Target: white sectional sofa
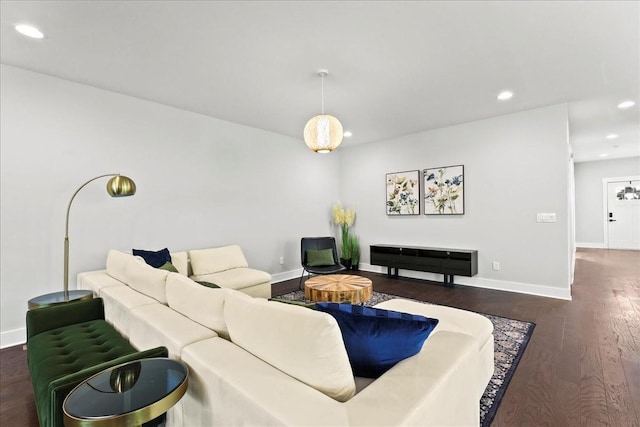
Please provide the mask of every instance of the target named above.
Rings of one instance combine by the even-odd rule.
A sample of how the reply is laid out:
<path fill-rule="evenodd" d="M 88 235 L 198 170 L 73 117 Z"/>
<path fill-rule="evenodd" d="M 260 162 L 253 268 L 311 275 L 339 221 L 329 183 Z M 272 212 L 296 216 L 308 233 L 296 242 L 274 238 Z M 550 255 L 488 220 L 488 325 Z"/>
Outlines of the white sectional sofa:
<path fill-rule="evenodd" d="M 180 359 L 190 367 L 188 392 L 168 414 L 168 425 L 195 427 L 288 425 L 293 426 L 396 426 L 406 425 L 437 426 L 452 425 L 471 426 L 479 424 L 479 400 L 493 371 L 493 327 L 486 318 L 471 312 L 401 300 L 391 300 L 379 305 L 385 308 L 438 318 L 440 322 L 416 355 L 403 360 L 375 380 L 354 377 L 337 322 L 330 314 L 252 296 L 256 289 L 209 288 L 199 284 L 188 278 L 188 267 L 172 254 L 172 259 L 180 273 L 172 273 L 152 268 L 136 257 L 113 250 L 108 254 L 106 270 L 79 273 L 78 288 L 91 290 L 104 300 L 106 318 L 139 349 L 165 345 L 171 357 Z"/>

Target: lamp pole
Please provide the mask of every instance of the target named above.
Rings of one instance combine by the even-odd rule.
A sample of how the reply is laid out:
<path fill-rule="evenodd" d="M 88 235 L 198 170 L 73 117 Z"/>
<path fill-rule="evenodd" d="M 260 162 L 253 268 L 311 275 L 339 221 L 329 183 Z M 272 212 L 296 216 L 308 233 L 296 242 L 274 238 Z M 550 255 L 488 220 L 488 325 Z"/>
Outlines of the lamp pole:
<path fill-rule="evenodd" d="M 136 188 L 135 184 L 131 179 L 117 173 L 115 174 L 106 174 L 95 177 L 82 184 L 73 194 L 68 204 L 66 215 L 64 247 L 64 297 L 65 301 L 69 300 L 68 280 L 69 272 L 69 237 L 68 235 L 70 210 L 74 199 L 81 189 L 90 183 L 101 178 L 108 177 L 114 177 L 107 183 L 107 192 L 113 197 L 130 196 L 135 194 Z"/>

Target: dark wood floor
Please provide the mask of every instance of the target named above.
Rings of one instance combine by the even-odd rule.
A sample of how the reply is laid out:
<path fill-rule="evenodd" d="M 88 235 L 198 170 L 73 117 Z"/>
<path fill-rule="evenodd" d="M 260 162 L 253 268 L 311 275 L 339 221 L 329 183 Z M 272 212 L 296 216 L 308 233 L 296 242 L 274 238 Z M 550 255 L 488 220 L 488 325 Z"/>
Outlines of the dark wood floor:
<path fill-rule="evenodd" d="M 567 301 L 459 286 L 447 289 L 441 285 L 413 279 L 389 279 L 382 275 L 363 272 L 359 273 L 374 279 L 374 290 L 421 300 L 533 322 L 537 325 L 530 342 L 500 405 L 492 426 L 640 426 L 640 252 L 582 249 L 577 252 L 576 276 L 572 291 L 573 301 Z M 0 426 L 38 426 L 25 355 L 21 346 L 0 350 Z M 274 284 L 274 294 L 287 292 L 297 287 L 297 279 Z"/>

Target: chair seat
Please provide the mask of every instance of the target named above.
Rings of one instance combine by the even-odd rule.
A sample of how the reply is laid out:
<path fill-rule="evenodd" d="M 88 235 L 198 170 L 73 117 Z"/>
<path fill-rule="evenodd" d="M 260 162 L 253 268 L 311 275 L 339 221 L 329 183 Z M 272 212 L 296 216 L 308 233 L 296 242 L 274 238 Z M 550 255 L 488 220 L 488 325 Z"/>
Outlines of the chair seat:
<path fill-rule="evenodd" d="M 321 266 L 311 267 L 307 266 L 305 269 L 310 273 L 315 274 L 331 274 L 340 272 L 346 269 L 343 265 L 339 264 L 337 265 L 325 266 Z"/>

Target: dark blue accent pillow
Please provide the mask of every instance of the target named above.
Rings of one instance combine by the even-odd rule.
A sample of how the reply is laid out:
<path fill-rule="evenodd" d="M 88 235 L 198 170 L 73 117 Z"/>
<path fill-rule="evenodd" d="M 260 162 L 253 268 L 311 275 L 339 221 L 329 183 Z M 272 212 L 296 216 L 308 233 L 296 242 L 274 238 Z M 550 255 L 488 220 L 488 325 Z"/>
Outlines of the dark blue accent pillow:
<path fill-rule="evenodd" d="M 172 261 L 168 248 L 165 248 L 158 251 L 150 251 L 137 249 L 133 249 L 132 252 L 134 256 L 139 256 L 143 258 L 147 264 L 155 268 L 158 268 L 162 266 L 166 263 Z"/>
<path fill-rule="evenodd" d="M 400 361 L 416 354 L 420 351 L 424 342 L 440 321 L 422 316 L 356 305 L 320 302 L 315 304 L 316 310 L 322 311 L 331 315 L 336 319 L 341 331 L 350 362 L 355 376 L 371 378 L 377 378 Z"/>

